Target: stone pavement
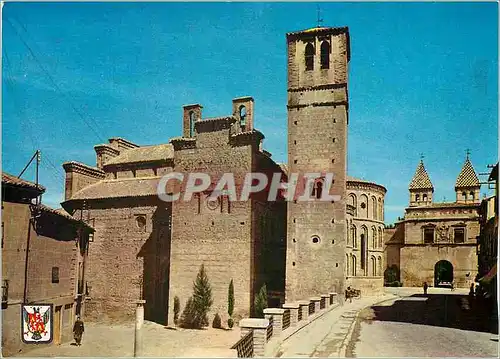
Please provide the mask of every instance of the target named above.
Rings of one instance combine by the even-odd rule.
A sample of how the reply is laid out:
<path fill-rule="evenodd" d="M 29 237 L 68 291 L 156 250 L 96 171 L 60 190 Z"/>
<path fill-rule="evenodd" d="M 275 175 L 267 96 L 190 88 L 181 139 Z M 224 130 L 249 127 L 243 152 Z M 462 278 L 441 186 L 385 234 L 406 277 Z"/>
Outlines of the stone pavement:
<path fill-rule="evenodd" d="M 207 328 L 202 330 L 172 329 L 167 329 L 162 325 L 146 321 L 143 326 L 143 347 L 142 356 L 151 357 L 229 357 L 229 348 L 240 339 L 240 328 L 234 328 L 230 330 Z M 58 346 L 54 345 L 46 346 L 39 345 L 39 347 L 29 351 L 20 353 L 15 356 L 32 357 L 133 357 L 134 329 L 134 324 L 111 325 L 91 323 L 85 323 L 85 331 L 80 348 L 69 343 L 64 343 Z"/>
<path fill-rule="evenodd" d="M 348 301 L 307 325 L 288 339 L 282 343 L 278 352 L 278 357 L 292 357 L 296 358 L 307 357 L 344 357 L 346 346 L 350 336 L 356 317 L 360 310 L 376 303 L 394 298 L 393 294 L 385 294 L 385 295 L 374 297 L 363 297 L 360 299 L 353 299 L 351 303 Z"/>

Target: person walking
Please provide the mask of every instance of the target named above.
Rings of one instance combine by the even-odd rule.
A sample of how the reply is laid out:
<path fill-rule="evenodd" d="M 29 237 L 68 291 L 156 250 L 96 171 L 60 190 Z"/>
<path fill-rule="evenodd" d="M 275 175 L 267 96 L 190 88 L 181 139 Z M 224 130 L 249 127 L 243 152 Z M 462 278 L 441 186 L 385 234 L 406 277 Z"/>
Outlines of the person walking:
<path fill-rule="evenodd" d="M 428 286 L 427 282 L 424 282 L 423 286 L 424 294 L 425 295 L 427 295 Z"/>
<path fill-rule="evenodd" d="M 78 316 L 73 328 L 74 338 L 77 346 L 80 346 L 81 344 L 82 336 L 84 332 L 84 324 L 82 320 L 81 321 L 80 316 Z"/>
<path fill-rule="evenodd" d="M 350 286 L 348 286 L 347 290 L 345 292 L 346 300 L 349 299 L 349 302 L 352 303 L 352 292 Z"/>

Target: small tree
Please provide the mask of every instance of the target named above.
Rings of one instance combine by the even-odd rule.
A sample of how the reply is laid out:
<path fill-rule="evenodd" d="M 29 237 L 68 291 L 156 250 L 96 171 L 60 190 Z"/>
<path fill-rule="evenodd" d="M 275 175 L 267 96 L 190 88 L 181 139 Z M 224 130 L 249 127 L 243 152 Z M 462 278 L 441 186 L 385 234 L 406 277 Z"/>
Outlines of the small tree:
<path fill-rule="evenodd" d="M 209 324 L 207 315 L 213 303 L 211 287 L 206 272 L 202 263 L 194 285 L 193 303 L 196 310 L 198 327 L 200 328 L 203 326 L 208 326 Z"/>
<path fill-rule="evenodd" d="M 182 314 L 180 322 L 180 325 L 185 328 L 193 328 L 195 327 L 195 323 L 196 313 L 192 297 L 190 297 L 186 303 L 185 307 Z"/>
<path fill-rule="evenodd" d="M 173 307 L 174 313 L 174 323 L 176 326 L 178 325 L 180 308 L 180 301 L 178 296 L 175 296 L 174 299 L 174 309 Z"/>
<path fill-rule="evenodd" d="M 202 265 L 193 286 L 193 296 L 188 300 L 181 319 L 182 326 L 188 328 L 195 328 L 199 329 L 209 325 L 208 316 L 208 312 L 213 302 L 211 288 L 203 265 Z"/>
<path fill-rule="evenodd" d="M 220 329 L 222 328 L 222 323 L 221 318 L 217 312 L 213 320 L 212 325 L 213 328 Z"/>
<path fill-rule="evenodd" d="M 257 318 L 264 318 L 264 309 L 267 308 L 267 302 L 268 304 L 267 296 L 267 292 L 266 285 L 264 284 L 256 296 L 254 302 L 254 308 L 255 314 Z"/>
<path fill-rule="evenodd" d="M 234 289 L 233 280 L 231 279 L 228 290 L 228 316 L 229 314 L 228 323 L 228 328 L 232 328 L 234 324 L 232 317 L 234 309 Z"/>

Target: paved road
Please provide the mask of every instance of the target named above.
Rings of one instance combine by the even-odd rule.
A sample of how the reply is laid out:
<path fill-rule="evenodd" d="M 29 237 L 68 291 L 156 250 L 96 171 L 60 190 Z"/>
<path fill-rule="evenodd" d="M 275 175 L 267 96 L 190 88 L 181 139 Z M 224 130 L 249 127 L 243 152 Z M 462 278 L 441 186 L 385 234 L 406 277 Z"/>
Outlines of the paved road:
<path fill-rule="evenodd" d="M 278 353 L 278 357 L 288 358 L 321 357 L 342 357 L 344 350 L 349 338 L 349 334 L 358 313 L 362 309 L 373 304 L 394 297 L 391 295 L 380 297 L 365 297 L 347 302 L 343 305 L 332 310 L 321 317 L 315 320 L 282 343 Z"/>
<path fill-rule="evenodd" d="M 472 310 L 465 310 L 461 307 L 466 296 L 463 291 L 440 290 L 431 288 L 428 297 L 424 297 L 420 290 L 406 289 L 391 290 L 400 297 L 364 309 L 359 316 L 346 355 L 352 357 L 498 357 L 498 335 L 491 334 L 484 322 L 478 320 L 478 314 Z"/>

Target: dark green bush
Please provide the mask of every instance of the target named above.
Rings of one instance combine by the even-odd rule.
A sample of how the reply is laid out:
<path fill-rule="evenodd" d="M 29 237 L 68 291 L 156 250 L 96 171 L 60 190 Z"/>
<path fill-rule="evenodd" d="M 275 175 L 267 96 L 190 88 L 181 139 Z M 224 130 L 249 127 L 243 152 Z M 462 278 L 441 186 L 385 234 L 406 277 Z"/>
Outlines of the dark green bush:
<path fill-rule="evenodd" d="M 217 312 L 213 320 L 212 325 L 213 328 L 220 329 L 222 328 L 222 323 L 221 318 Z"/>
<path fill-rule="evenodd" d="M 211 288 L 203 265 L 202 265 L 193 286 L 193 296 L 189 298 L 181 318 L 181 326 L 185 328 L 193 328 L 200 329 L 205 326 L 209 325 L 208 317 L 207 315 L 213 302 Z"/>
<path fill-rule="evenodd" d="M 193 300 L 191 296 L 186 303 L 186 304 L 182 313 L 180 321 L 180 326 L 184 328 L 193 328 L 195 327 L 196 317 L 196 309 L 195 311 Z"/>
<path fill-rule="evenodd" d="M 177 295 L 176 297 L 175 295 L 174 300 L 174 309 L 173 307 L 174 313 L 174 324 L 177 325 L 178 325 L 179 320 L 180 306 L 180 301 Z"/>
<path fill-rule="evenodd" d="M 254 301 L 254 307 L 255 317 L 258 318 L 264 318 L 264 309 L 267 308 L 268 302 L 266 285 L 264 284 L 256 295 Z"/>
<path fill-rule="evenodd" d="M 234 308 L 234 289 L 233 280 L 231 279 L 228 290 L 228 313 L 229 317 L 232 317 Z"/>

